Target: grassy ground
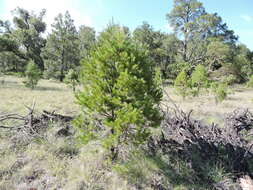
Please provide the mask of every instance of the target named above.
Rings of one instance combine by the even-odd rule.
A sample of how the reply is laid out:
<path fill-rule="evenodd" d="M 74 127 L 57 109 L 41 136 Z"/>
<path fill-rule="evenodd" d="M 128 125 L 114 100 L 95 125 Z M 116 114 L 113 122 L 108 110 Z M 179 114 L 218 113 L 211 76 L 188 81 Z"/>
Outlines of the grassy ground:
<path fill-rule="evenodd" d="M 50 111 L 55 111 L 59 113 L 72 115 L 78 112 L 78 105 L 75 104 L 75 98 L 71 88 L 67 87 L 64 83 L 60 83 L 56 81 L 41 80 L 35 90 L 31 90 L 25 87 L 23 83 L 24 79 L 11 76 L 5 76 L 4 79 L 4 84 L 0 84 L 0 112 L 15 112 L 22 113 L 26 112 L 25 105 L 31 105 L 34 100 L 36 103 L 36 108 L 39 112 L 44 109 Z M 176 103 L 179 107 L 185 111 L 194 110 L 193 115 L 197 118 L 205 121 L 209 123 L 213 122 L 218 123 L 222 122 L 224 115 L 238 108 L 248 108 L 253 112 L 253 89 L 248 89 L 242 86 L 236 86 L 232 88 L 232 92 L 224 102 L 216 104 L 212 94 L 204 93 L 198 97 L 182 99 L 180 96 L 178 96 L 173 88 L 167 87 L 165 89 L 170 99 L 165 102 L 170 106 L 173 106 L 172 102 Z M 166 95 L 164 99 L 168 99 Z"/>
<path fill-rule="evenodd" d="M 175 89 L 169 87 L 165 88 L 166 93 L 165 94 L 166 103 L 172 107 L 174 102 L 181 110 L 188 111 L 193 110 L 192 114 L 195 119 L 202 120 L 208 123 L 217 123 L 222 124 L 225 116 L 229 113 L 238 108 L 247 108 L 251 111 L 253 111 L 253 89 L 249 89 L 241 85 L 232 86 L 230 91 L 231 91 L 226 100 L 222 102 L 217 104 L 215 101 L 214 95 L 206 92 L 201 94 L 199 97 L 188 97 L 184 100 L 176 93 Z"/>
<path fill-rule="evenodd" d="M 74 95 L 71 89 L 67 87 L 64 83 L 60 83 L 55 81 L 44 80 L 40 80 L 38 86 L 33 90 L 26 88 L 23 83 L 24 79 L 11 76 L 7 76 L 0 78 L 0 81 L 4 79 L 4 83 L 0 83 L 0 112 L 14 112 L 23 113 L 27 111 L 25 106 L 31 106 L 34 100 L 36 104 L 36 110 L 40 111 L 46 109 L 44 110 L 55 111 L 59 113 L 66 114 L 74 114 L 78 110 L 78 106 L 74 102 L 75 100 Z"/>
<path fill-rule="evenodd" d="M 111 190 L 138 190 L 136 189 L 150 190 L 153 183 L 157 180 L 165 185 L 169 183 L 177 190 L 184 190 L 191 189 L 206 190 L 210 188 L 202 184 L 194 184 L 194 171 L 184 162 L 168 155 L 157 155 L 157 157 L 149 157 L 140 151 L 136 151 L 131 154 L 127 155 L 123 164 L 112 166 L 107 161 L 108 154 L 97 143 L 79 146 L 76 140 L 75 136 L 59 137 L 55 134 L 62 128 L 62 124 L 55 124 L 50 125 L 40 138 L 35 138 L 29 139 L 23 138 L 23 134 L 18 132 L 13 134 L 8 132 L 0 131 L 0 190 L 16 189 L 23 190 L 31 189 L 42 190 L 60 189 L 73 190 L 83 189 L 92 190 L 98 189 Z M 36 108 L 39 112 L 44 109 L 51 111 L 55 110 L 59 113 L 74 115 L 78 112 L 78 106 L 74 103 L 75 99 L 72 90 L 64 84 L 55 81 L 41 80 L 37 88 L 33 90 L 25 88 L 22 82 L 24 79 L 11 76 L 4 76 L 5 83 L 0 85 L 0 112 L 9 112 L 26 113 L 25 105 L 31 105 L 34 100 L 36 103 Z M 172 102 L 176 103 L 180 108 L 186 111 L 194 109 L 193 115 L 199 119 L 209 122 L 214 122 L 218 123 L 222 122 L 223 115 L 239 107 L 244 107 L 253 110 L 253 89 L 247 89 L 241 86 L 233 87 L 233 93 L 222 103 L 217 105 L 211 94 L 204 94 L 197 98 L 189 98 L 184 100 L 176 94 L 173 88 L 166 87 L 166 91 L 170 98 L 165 104 L 173 106 Z M 207 168 L 207 172 L 218 181 L 222 180 L 227 174 L 223 174 L 222 168 L 216 168 L 214 170 Z M 124 152 L 125 148 L 120 151 Z"/>

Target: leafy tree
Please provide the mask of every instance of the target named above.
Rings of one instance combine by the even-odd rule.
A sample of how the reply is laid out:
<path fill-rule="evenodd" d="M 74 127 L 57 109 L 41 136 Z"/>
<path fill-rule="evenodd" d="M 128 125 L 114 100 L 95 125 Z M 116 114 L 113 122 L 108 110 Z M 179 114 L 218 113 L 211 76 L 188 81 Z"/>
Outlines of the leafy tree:
<path fill-rule="evenodd" d="M 197 23 L 197 19 L 201 17 L 201 16 L 205 14 L 205 10 L 202 4 L 202 3 L 199 2 L 195 0 L 174 0 L 174 6 L 172 10 L 167 16 L 168 19 L 176 34 L 181 35 L 182 37 L 182 44 L 179 51 L 182 56 L 184 61 L 187 62 L 190 60 L 189 44 L 192 40 L 194 37 L 195 33 L 198 29 Z"/>
<path fill-rule="evenodd" d="M 23 59 L 19 59 L 21 58 L 19 57 L 12 52 L 6 51 L 2 52 L 0 52 L 0 68 L 2 71 L 3 72 L 20 72 L 24 73 L 26 64 L 27 64 L 27 61 Z"/>
<path fill-rule="evenodd" d="M 77 97 L 78 102 L 82 107 L 83 116 L 79 117 L 77 123 L 79 126 L 86 122 L 83 126 L 83 139 L 87 142 L 94 138 L 100 138 L 105 146 L 111 149 L 113 159 L 117 158 L 118 144 L 131 142 L 138 143 L 145 141 L 149 134 L 150 127 L 156 127 L 160 125 L 161 117 L 158 107 L 162 97 L 162 92 L 160 85 L 159 75 L 155 70 L 154 63 L 149 59 L 148 52 L 128 38 L 123 29 L 116 25 L 111 25 L 100 35 L 98 43 L 95 49 L 91 52 L 91 56 L 86 59 L 82 62 L 82 72 L 81 79 L 83 87 L 82 91 Z M 102 127 L 96 123 L 102 122 L 106 132 L 102 136 L 99 132 Z"/>
<path fill-rule="evenodd" d="M 211 38 L 213 39 L 209 39 L 209 43 L 207 47 L 207 59 L 206 61 L 209 72 L 210 71 L 216 70 L 221 67 L 227 62 L 228 62 L 228 58 L 230 54 L 230 50 L 229 46 L 217 38 Z"/>
<path fill-rule="evenodd" d="M 251 62 L 251 53 L 250 51 L 245 45 L 241 44 L 237 46 L 238 47 L 234 50 L 235 52 L 234 51 L 233 61 L 232 59 L 233 64 L 234 72 L 236 76 L 240 82 L 244 82 L 248 80 L 253 73 L 253 65 Z"/>
<path fill-rule="evenodd" d="M 27 66 L 25 73 L 25 74 L 27 78 L 28 79 L 24 82 L 26 87 L 33 89 L 35 88 L 41 76 L 41 73 L 39 67 L 32 61 L 30 61 Z"/>
<path fill-rule="evenodd" d="M 188 63 L 194 67 L 198 64 L 202 64 L 207 57 L 206 52 L 206 48 L 209 42 L 208 41 L 209 38 L 218 38 L 223 42 L 229 44 L 230 46 L 234 45 L 237 39 L 233 31 L 229 30 L 227 26 L 217 14 L 210 14 L 205 11 L 203 4 L 196 0 L 174 0 L 174 5 L 172 10 L 167 16 L 167 18 L 174 30 L 175 34 L 179 36 L 182 40 L 180 45 L 178 49 L 178 53 L 182 58 L 183 61 Z"/>
<path fill-rule="evenodd" d="M 171 67 L 175 60 L 176 51 L 178 40 L 175 35 L 168 35 L 159 31 L 155 31 L 151 25 L 146 22 L 143 22 L 143 24 L 137 28 L 135 30 L 133 33 L 133 37 L 136 42 L 141 44 L 145 46 L 149 52 L 149 55 L 160 69 L 162 73 L 162 77 L 164 78 L 168 78 L 168 77 L 173 75 L 171 71 Z"/>
<path fill-rule="evenodd" d="M 253 88 L 253 74 L 249 79 L 249 81 L 247 83 L 247 87 Z"/>
<path fill-rule="evenodd" d="M 50 79 L 52 77 L 58 79 L 62 82 L 65 76 L 70 69 L 75 69 L 75 67 L 79 66 L 80 56 L 79 51 L 78 38 L 78 34 L 74 25 L 74 21 L 71 18 L 70 14 L 67 11 L 64 16 L 60 14 L 55 18 L 55 22 L 52 26 L 52 33 L 48 37 L 46 46 L 43 53 L 43 56 L 45 60 L 46 74 Z"/>
<path fill-rule="evenodd" d="M 22 62 L 28 62 L 31 58 L 39 67 L 42 71 L 44 69 L 44 65 L 43 60 L 41 56 L 41 51 L 44 46 L 46 42 L 42 35 L 46 29 L 46 25 L 42 18 L 45 16 L 45 10 L 42 10 L 37 16 L 33 12 L 29 12 L 24 9 L 18 8 L 14 10 L 14 17 L 13 19 L 14 27 L 11 26 L 10 22 L 6 21 L 5 22 L 1 21 L 0 24 L 0 52 L 4 52 L 6 57 L 8 51 L 8 55 L 12 54 Z M 19 60 L 14 64 L 18 65 Z M 8 59 L 14 61 L 10 57 Z M 19 65 L 23 67 L 23 64 Z"/>
<path fill-rule="evenodd" d="M 25 10 L 25 9 L 18 8 L 14 11 L 15 15 L 13 21 L 15 25 L 15 28 L 11 34 L 16 41 L 23 47 L 25 52 L 24 52 L 27 58 L 33 60 L 36 65 L 42 70 L 44 70 L 44 65 L 43 60 L 41 56 L 41 51 L 43 47 L 44 47 L 46 42 L 44 38 L 42 37 L 42 33 L 44 33 L 46 29 L 46 24 L 43 20 L 43 16 L 44 17 L 46 12 L 44 8 L 41 12 L 40 12 L 38 16 Z"/>
<path fill-rule="evenodd" d="M 96 40 L 96 36 L 95 35 L 96 33 L 94 29 L 90 27 L 85 26 L 81 26 L 78 33 L 79 37 L 79 46 L 81 59 L 87 57 L 92 48 L 95 44 Z"/>

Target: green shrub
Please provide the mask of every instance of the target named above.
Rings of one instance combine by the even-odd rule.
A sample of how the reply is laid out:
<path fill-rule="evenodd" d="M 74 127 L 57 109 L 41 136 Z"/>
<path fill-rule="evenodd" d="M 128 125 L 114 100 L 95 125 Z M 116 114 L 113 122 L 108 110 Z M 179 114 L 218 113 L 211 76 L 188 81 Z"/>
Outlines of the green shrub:
<path fill-rule="evenodd" d="M 178 94 L 182 96 L 185 100 L 185 98 L 188 94 L 189 87 L 189 83 L 186 71 L 183 69 L 178 75 L 175 80 L 174 82 L 174 86 Z"/>
<path fill-rule="evenodd" d="M 71 68 L 65 77 L 64 82 L 72 87 L 72 89 L 75 93 L 76 86 L 78 85 L 79 81 L 79 79 L 78 72 L 72 69 Z"/>
<path fill-rule="evenodd" d="M 213 82 L 211 85 L 212 90 L 215 96 L 216 103 L 218 103 L 224 101 L 228 95 L 228 88 L 226 83 L 221 83 Z"/>
<path fill-rule="evenodd" d="M 247 83 L 247 87 L 252 88 L 253 88 L 253 75 L 250 76 L 252 77 L 250 77 L 248 82 Z"/>
<path fill-rule="evenodd" d="M 229 75 L 224 78 L 223 77 L 223 82 L 227 84 L 227 85 L 231 85 L 237 82 L 237 77 L 234 75 L 231 74 Z"/>
<path fill-rule="evenodd" d="M 208 86 L 208 75 L 206 70 L 204 66 L 202 65 L 197 65 L 191 76 L 191 89 L 192 87 L 191 94 L 192 92 L 193 96 L 197 96 L 198 95 L 201 88 L 207 88 Z"/>
<path fill-rule="evenodd" d="M 5 82 L 4 73 L 0 71 L 0 83 L 3 85 Z"/>
<path fill-rule="evenodd" d="M 30 61 L 27 66 L 26 69 L 25 73 L 26 77 L 27 78 L 25 82 L 24 82 L 26 87 L 33 89 L 34 89 L 38 82 L 41 76 L 41 74 L 40 70 L 36 64 L 32 61 Z"/>
<path fill-rule="evenodd" d="M 156 72 L 154 63 L 149 58 L 148 53 L 143 48 L 132 42 L 120 27 L 116 26 L 111 26 L 101 34 L 97 45 L 88 58 L 82 61 L 82 67 L 81 82 L 83 86 L 83 91 L 77 95 L 77 99 L 82 108 L 82 114 L 76 121 L 76 125 L 82 128 L 83 133 L 81 136 L 84 141 L 88 142 L 94 138 L 102 141 L 104 146 L 110 149 L 115 160 L 118 145 L 122 143 L 127 143 L 131 142 L 138 143 L 142 143 L 149 135 L 150 127 L 155 127 L 160 126 L 161 116 L 158 105 L 162 97 L 161 82 L 159 72 Z M 95 123 L 102 123 L 103 128 Z"/>

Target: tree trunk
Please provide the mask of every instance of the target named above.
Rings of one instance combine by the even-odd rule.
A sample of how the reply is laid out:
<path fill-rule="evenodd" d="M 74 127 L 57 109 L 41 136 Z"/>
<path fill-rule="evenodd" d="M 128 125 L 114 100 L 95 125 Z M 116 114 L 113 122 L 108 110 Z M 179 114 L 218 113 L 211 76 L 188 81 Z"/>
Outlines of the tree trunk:
<path fill-rule="evenodd" d="M 60 82 L 63 82 L 64 76 L 64 54 L 65 56 L 64 48 L 63 48 L 61 60 L 61 64 L 60 73 L 60 79 L 59 77 Z"/>

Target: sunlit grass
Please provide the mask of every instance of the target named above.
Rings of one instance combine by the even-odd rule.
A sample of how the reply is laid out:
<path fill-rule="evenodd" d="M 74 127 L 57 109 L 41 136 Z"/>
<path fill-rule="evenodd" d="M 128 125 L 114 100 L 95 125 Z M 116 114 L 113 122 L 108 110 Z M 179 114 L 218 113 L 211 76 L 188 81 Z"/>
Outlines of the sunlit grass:
<path fill-rule="evenodd" d="M 4 76 L 4 83 L 0 85 L 0 112 L 11 112 L 26 113 L 27 110 L 25 106 L 31 106 L 34 100 L 36 106 L 36 110 L 41 111 L 43 110 L 54 111 L 65 114 L 72 114 L 78 110 L 78 106 L 75 103 L 75 98 L 73 93 L 71 89 L 67 87 L 64 83 L 61 83 L 56 81 L 44 80 L 40 80 L 38 86 L 33 90 L 29 90 L 31 89 L 25 87 L 23 83 L 24 79 L 11 76 Z"/>

